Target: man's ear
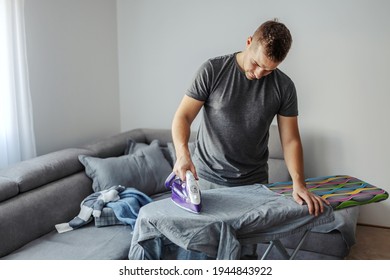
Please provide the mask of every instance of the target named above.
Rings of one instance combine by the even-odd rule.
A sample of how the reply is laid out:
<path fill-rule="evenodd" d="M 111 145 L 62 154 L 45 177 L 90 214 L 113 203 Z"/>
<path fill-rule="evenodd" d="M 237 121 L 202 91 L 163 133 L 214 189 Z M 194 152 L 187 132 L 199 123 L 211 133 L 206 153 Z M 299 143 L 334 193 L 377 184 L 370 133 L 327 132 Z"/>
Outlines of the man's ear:
<path fill-rule="evenodd" d="M 246 45 L 247 49 L 251 44 L 252 42 L 252 38 L 253 40 L 252 36 L 250 36 L 247 38 Z"/>

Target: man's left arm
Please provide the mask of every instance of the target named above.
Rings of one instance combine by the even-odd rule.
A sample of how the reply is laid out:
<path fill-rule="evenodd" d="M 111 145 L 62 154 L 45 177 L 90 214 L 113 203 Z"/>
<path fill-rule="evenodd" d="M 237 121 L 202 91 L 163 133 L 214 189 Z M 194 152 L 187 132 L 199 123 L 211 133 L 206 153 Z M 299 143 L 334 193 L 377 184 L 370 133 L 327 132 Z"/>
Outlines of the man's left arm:
<path fill-rule="evenodd" d="M 308 205 L 309 213 L 316 216 L 323 212 L 323 202 L 329 204 L 327 201 L 307 190 L 304 175 L 304 169 L 303 150 L 298 125 L 298 117 L 287 117 L 278 115 L 277 118 L 280 137 L 284 154 L 285 161 L 289 172 L 293 182 L 293 197 L 297 203 L 302 205 L 304 202 Z"/>

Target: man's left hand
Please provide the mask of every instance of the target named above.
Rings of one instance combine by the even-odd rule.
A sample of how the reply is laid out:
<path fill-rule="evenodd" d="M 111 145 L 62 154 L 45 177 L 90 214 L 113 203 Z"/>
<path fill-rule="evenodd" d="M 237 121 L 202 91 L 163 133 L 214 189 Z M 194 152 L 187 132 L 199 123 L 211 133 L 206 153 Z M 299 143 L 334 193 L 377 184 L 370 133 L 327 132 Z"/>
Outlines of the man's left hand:
<path fill-rule="evenodd" d="M 323 213 L 324 207 L 324 203 L 328 205 L 330 205 L 330 203 L 326 200 L 312 193 L 307 189 L 305 185 L 294 185 L 293 187 L 293 191 L 292 195 L 294 199 L 298 204 L 303 205 L 305 202 L 308 206 L 309 214 L 317 216 L 322 213 Z"/>

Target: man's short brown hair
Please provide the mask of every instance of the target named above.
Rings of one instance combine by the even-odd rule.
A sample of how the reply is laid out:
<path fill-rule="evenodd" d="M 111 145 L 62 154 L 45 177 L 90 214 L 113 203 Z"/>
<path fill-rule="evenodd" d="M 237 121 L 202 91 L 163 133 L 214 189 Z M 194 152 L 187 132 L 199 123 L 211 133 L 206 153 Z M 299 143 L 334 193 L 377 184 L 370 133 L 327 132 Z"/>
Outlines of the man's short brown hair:
<path fill-rule="evenodd" d="M 267 21 L 260 25 L 253 35 L 253 41 L 261 44 L 264 49 L 266 56 L 270 59 L 275 62 L 280 62 L 284 60 L 287 54 L 290 49 L 292 42 L 292 38 L 289 29 L 282 23 L 281 23 L 276 19 Z"/>

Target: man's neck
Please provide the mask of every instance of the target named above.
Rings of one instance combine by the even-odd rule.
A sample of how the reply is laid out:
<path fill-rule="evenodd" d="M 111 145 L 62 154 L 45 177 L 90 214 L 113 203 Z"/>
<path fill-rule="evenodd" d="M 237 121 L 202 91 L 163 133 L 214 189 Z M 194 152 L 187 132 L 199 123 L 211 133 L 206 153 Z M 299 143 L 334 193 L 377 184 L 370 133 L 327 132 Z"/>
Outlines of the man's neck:
<path fill-rule="evenodd" d="M 244 58 L 244 51 L 239 52 L 237 53 L 235 58 L 238 65 L 243 72 L 244 70 L 243 60 Z"/>

